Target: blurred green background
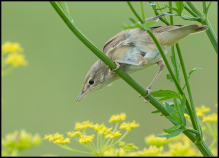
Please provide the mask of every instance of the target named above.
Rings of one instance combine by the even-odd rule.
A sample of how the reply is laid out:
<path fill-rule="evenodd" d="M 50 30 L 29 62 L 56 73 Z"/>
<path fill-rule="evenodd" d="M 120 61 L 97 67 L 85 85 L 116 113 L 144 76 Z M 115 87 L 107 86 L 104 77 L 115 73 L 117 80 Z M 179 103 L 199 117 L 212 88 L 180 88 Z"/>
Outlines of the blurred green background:
<path fill-rule="evenodd" d="M 111 86 L 90 94 L 84 98 L 76 105 L 75 102 L 80 93 L 85 76 L 92 65 L 98 58 L 86 47 L 77 38 L 69 29 L 48 2 L 2 2 L 2 44 L 8 41 L 20 43 L 29 64 L 25 67 L 21 66 L 7 76 L 2 78 L 2 97 L 3 101 L 2 110 L 2 138 L 6 134 L 17 130 L 24 129 L 32 134 L 39 133 L 42 137 L 46 134 L 58 132 L 62 134 L 66 137 L 66 132 L 74 130 L 75 123 L 89 120 L 95 123 L 100 123 L 104 122 L 106 126 L 111 127 L 108 121 L 111 115 L 125 112 L 127 116 L 126 120 L 131 122 L 133 119 L 140 124 L 140 127 L 132 130 L 124 140 L 126 143 L 133 143 L 142 150 L 146 145 L 144 141 L 144 137 L 151 134 L 161 134 L 164 128 L 173 126 L 170 122 L 156 114 L 150 114 L 156 109 L 149 103 L 144 103 L 143 98 L 139 98 L 138 93 L 122 80 L 118 80 Z M 188 72 L 195 67 L 203 68 L 191 75 L 190 82 L 195 104 L 198 107 L 204 104 L 216 112 L 217 92 L 217 56 L 205 32 L 188 36 L 179 42 L 186 66 Z M 131 17 L 137 20 L 129 8 L 126 2 L 69 2 L 68 4 L 74 21 L 78 28 L 101 50 L 106 41 L 121 31 L 125 23 L 130 24 L 129 18 Z M 44 140 L 41 146 L 33 148 L 24 152 L 25 156 L 31 155 L 34 156 L 46 154 L 51 154 L 68 156 L 80 154 L 65 150 L 51 142 Z M 158 66 L 153 66 L 130 75 L 141 85 L 146 88 L 151 82 L 158 70 Z M 166 80 L 167 69 L 165 68 L 153 86 L 151 90 L 168 89 L 175 90 L 174 84 Z M 213 2 L 210 8 L 208 18 L 216 34 L 217 34 L 217 2 Z M 147 2 L 144 2 L 145 16 L 147 18 L 155 16 L 153 10 L 149 7 Z M 181 24 L 186 25 L 199 23 L 192 21 L 185 21 L 178 17 L 174 18 L 174 24 Z M 82 149 L 84 148 L 75 141 L 71 141 L 71 146 L 77 149 Z M 140 3 L 136 2 L 133 4 L 140 14 Z M 194 3 L 202 10 L 201 2 Z M 161 21 L 156 24 L 165 26 Z M 184 9 L 183 14 L 190 15 Z M 170 50 L 167 56 L 170 62 Z"/>

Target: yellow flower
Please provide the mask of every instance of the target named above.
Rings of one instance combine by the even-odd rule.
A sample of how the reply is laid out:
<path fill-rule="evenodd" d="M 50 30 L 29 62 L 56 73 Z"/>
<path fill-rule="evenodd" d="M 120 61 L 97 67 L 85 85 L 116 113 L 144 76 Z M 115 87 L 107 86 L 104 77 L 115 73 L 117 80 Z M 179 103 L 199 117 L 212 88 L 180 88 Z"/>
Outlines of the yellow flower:
<path fill-rule="evenodd" d="M 125 130 L 129 131 L 133 128 L 135 128 L 139 126 L 137 123 L 136 125 L 134 120 L 133 122 L 129 124 L 130 123 L 125 123 L 125 122 L 120 125 L 120 129 L 127 129 Z"/>
<path fill-rule="evenodd" d="M 95 125 L 91 125 L 91 128 L 95 129 L 95 131 L 98 131 L 99 127 L 99 124 L 96 123 Z"/>
<path fill-rule="evenodd" d="M 60 139 L 60 140 L 64 139 L 63 135 L 60 135 L 57 131 L 57 133 L 53 135 L 54 136 L 50 138 L 49 141 L 54 141 Z"/>
<path fill-rule="evenodd" d="M 120 132 L 111 132 L 111 133 L 106 135 L 106 138 L 114 139 L 122 135 L 121 134 Z"/>
<path fill-rule="evenodd" d="M 53 138 L 53 135 L 49 134 L 50 135 L 45 135 L 44 139 L 48 139 Z"/>
<path fill-rule="evenodd" d="M 196 110 L 197 117 L 202 117 L 203 116 L 203 112 L 202 111 L 198 111 Z"/>
<path fill-rule="evenodd" d="M 67 135 L 70 137 L 76 137 L 81 135 L 81 132 L 79 131 L 75 131 L 77 132 L 67 132 Z"/>
<path fill-rule="evenodd" d="M 80 129 L 82 129 L 83 130 L 92 126 L 92 123 L 89 123 L 89 121 L 85 121 L 81 123 L 76 123 L 75 128 L 75 130 Z"/>
<path fill-rule="evenodd" d="M 10 53 L 8 52 L 14 53 L 23 52 L 23 50 L 19 44 L 17 43 L 15 43 L 7 42 L 3 44 L 2 47 L 2 52 L 5 53 Z"/>
<path fill-rule="evenodd" d="M 93 139 L 95 135 L 88 136 L 82 135 L 81 136 L 80 140 L 79 138 L 79 143 L 82 143 L 86 144 L 93 141 Z"/>
<path fill-rule="evenodd" d="M 176 142 L 178 143 L 172 144 L 173 143 L 168 144 L 170 150 L 171 156 L 195 156 L 195 149 L 191 148 L 190 143 L 187 141 L 185 141 L 183 145 L 181 142 Z"/>
<path fill-rule="evenodd" d="M 22 65 L 26 66 L 27 65 L 27 61 L 23 58 L 25 58 L 24 55 L 19 54 L 17 53 L 12 53 L 14 54 L 9 54 L 5 60 L 6 63 L 8 64 L 12 64 L 12 66 L 16 67 L 20 65 Z"/>
<path fill-rule="evenodd" d="M 57 139 L 59 140 L 54 141 L 54 143 L 59 144 L 64 144 L 62 140 L 61 139 Z"/>
<path fill-rule="evenodd" d="M 118 122 L 122 120 L 125 120 L 126 116 L 126 114 L 122 113 L 119 115 L 112 115 L 109 121 L 110 122 L 117 121 Z"/>
<path fill-rule="evenodd" d="M 150 135 L 146 137 L 145 138 L 145 142 L 149 145 L 150 145 L 162 146 L 166 144 L 171 140 L 169 139 L 159 137 L 155 137 L 155 135 L 153 134 L 151 135 Z"/>
<path fill-rule="evenodd" d="M 70 139 L 69 138 L 65 138 L 62 142 L 65 144 L 66 143 L 70 143 Z"/>
<path fill-rule="evenodd" d="M 149 149 L 144 148 L 144 150 L 143 151 L 139 151 L 137 152 L 138 156 L 158 156 L 160 152 L 164 151 L 163 150 L 163 146 L 162 146 L 158 148 L 155 146 L 150 146 Z"/>
<path fill-rule="evenodd" d="M 211 111 L 210 110 L 210 108 L 208 108 L 204 105 L 201 105 L 201 108 L 196 108 L 196 112 L 198 117 L 202 117 L 204 113 Z"/>
<path fill-rule="evenodd" d="M 202 122 L 217 122 L 217 114 L 215 113 L 211 114 L 213 115 L 204 116 Z"/>

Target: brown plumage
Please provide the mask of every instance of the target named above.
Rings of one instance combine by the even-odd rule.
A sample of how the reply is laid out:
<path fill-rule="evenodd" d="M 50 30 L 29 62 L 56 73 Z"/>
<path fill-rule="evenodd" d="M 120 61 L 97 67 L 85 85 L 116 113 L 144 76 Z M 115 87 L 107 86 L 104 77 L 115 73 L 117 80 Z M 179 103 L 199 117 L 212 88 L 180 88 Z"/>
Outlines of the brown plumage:
<path fill-rule="evenodd" d="M 155 44 L 149 34 L 145 31 L 139 28 L 134 29 L 125 30 L 116 35 L 107 41 L 103 47 L 103 53 L 107 56 L 118 65 L 121 69 L 127 73 L 130 73 L 141 70 L 155 64 L 157 64 L 160 68 L 154 79 L 151 83 L 147 88 L 150 95 L 150 90 L 152 85 L 164 67 L 165 66 L 161 56 Z M 207 30 L 207 25 L 199 25 L 193 24 L 191 25 L 183 25 L 161 26 L 151 27 L 151 29 L 165 53 L 167 53 L 167 48 L 172 45 L 176 43 L 181 39 L 190 34 L 191 34 Z M 84 81 L 81 93 L 78 98 L 76 102 L 77 103 L 86 95 L 89 93 L 102 88 L 116 80 L 119 79 L 119 76 L 108 68 L 101 60 L 98 60 L 90 69 L 87 74 Z M 150 18 L 146 20 L 146 21 L 158 19 L 165 14 L 156 17 Z"/>

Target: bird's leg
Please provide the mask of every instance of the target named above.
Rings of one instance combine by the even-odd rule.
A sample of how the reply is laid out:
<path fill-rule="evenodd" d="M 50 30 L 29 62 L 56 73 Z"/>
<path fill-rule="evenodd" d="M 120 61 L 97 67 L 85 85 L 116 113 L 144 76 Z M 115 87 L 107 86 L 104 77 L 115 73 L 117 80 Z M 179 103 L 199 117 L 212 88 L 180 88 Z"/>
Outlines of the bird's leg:
<path fill-rule="evenodd" d="M 117 70 L 120 66 L 120 64 L 118 63 L 127 64 L 141 66 L 143 66 L 147 64 L 148 63 L 146 59 L 142 56 L 139 54 L 137 54 L 138 62 L 137 64 L 137 62 L 133 62 L 124 60 L 114 60 L 113 62 L 117 65 L 116 69 L 111 70 L 113 71 Z"/>
<path fill-rule="evenodd" d="M 148 92 L 148 94 L 144 97 L 148 97 L 146 96 L 150 95 L 151 91 L 151 87 L 161 72 L 164 68 L 165 64 L 163 60 L 161 60 L 157 62 L 158 67 L 159 65 L 159 70 L 155 77 L 154 78 L 151 83 L 146 89 Z M 148 102 L 146 100 L 143 101 Z"/>

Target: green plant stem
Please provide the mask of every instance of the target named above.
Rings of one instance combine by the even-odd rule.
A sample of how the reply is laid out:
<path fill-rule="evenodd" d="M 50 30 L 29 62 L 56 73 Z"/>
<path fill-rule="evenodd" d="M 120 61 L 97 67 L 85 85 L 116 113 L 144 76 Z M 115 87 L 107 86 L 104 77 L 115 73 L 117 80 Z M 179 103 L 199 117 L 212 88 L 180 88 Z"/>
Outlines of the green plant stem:
<path fill-rule="evenodd" d="M 217 138 L 214 138 L 209 148 L 211 151 L 213 149 L 217 141 Z"/>
<path fill-rule="evenodd" d="M 184 8 L 192 15 L 195 17 L 198 17 L 198 15 L 193 12 L 193 11 L 188 8 L 190 7 L 185 6 Z"/>
<path fill-rule="evenodd" d="M 171 69 L 166 57 L 159 43 L 153 34 L 151 30 L 149 30 L 147 31 L 153 40 L 157 47 L 163 59 L 163 61 L 164 61 L 167 68 L 175 83 L 175 84 L 179 90 L 182 96 L 184 94 L 182 90 L 177 81 L 176 77 L 175 77 L 173 72 L 172 69 Z M 197 127 L 197 123 L 195 123 L 195 119 L 193 118 L 194 116 L 192 115 L 193 113 L 191 108 L 187 100 L 186 101 L 186 106 L 188 110 L 189 114 L 191 118 L 192 124 L 194 129 L 197 130 L 198 126 Z"/>
<path fill-rule="evenodd" d="M 218 52 L 218 43 L 217 38 L 207 18 L 206 20 L 202 22 L 203 25 L 207 25 L 208 26 L 208 30 L 206 30 L 206 32 L 214 48 L 217 54 Z"/>
<path fill-rule="evenodd" d="M 193 2 L 188 1 L 186 2 L 188 5 L 193 11 L 194 12 L 200 17 L 202 17 L 202 13 L 199 11 L 195 5 L 196 4 L 191 3 Z"/>
<path fill-rule="evenodd" d="M 206 7 L 206 2 L 204 0 L 202 3 L 203 8 L 203 12 L 205 16 L 207 16 Z"/>
<path fill-rule="evenodd" d="M 144 12 L 143 3 L 144 2 L 139 2 L 141 3 L 141 7 L 142 15 L 143 20 L 145 20 Z"/>
<path fill-rule="evenodd" d="M 113 62 L 104 54 L 93 45 L 79 30 L 75 25 L 74 23 L 69 21 L 68 17 L 66 15 L 61 9 L 58 3 L 56 2 L 50 2 L 52 6 L 56 11 L 65 23 L 69 28 L 85 45 L 100 59 L 107 65 L 112 69 L 114 69 L 116 68 L 116 64 Z M 134 80 L 127 74 L 122 70 L 120 68 L 115 71 L 125 82 L 126 82 L 139 93 L 143 96 L 145 96 L 147 95 L 147 91 L 142 87 Z M 165 116 L 169 116 L 169 114 L 161 103 L 151 95 L 146 96 L 148 97 L 144 97 L 156 108 Z M 188 131 L 184 131 L 183 133 L 194 143 L 196 140 L 195 135 L 192 133 Z M 202 150 L 206 149 L 204 147 L 206 146 L 202 145 L 199 147 L 204 149 Z"/>
<path fill-rule="evenodd" d="M 161 12 L 162 14 L 163 12 L 160 6 L 159 2 L 156 2 L 157 5 Z M 167 20 L 165 16 L 164 15 L 163 17 L 165 20 L 166 22 Z M 171 11 L 171 10 L 170 9 L 170 11 Z"/>
<path fill-rule="evenodd" d="M 92 153 L 85 152 L 76 150 L 69 147 L 65 145 L 58 144 L 59 146 L 65 149 L 72 151 L 81 153 L 89 155 L 92 155 Z"/>
<path fill-rule="evenodd" d="M 178 54 L 180 61 L 180 62 L 182 69 L 184 77 L 186 84 L 189 97 L 192 111 L 191 110 L 192 114 L 190 117 L 194 119 L 194 129 L 198 131 L 201 135 L 202 138 L 203 136 L 203 135 L 200 123 L 198 119 L 197 115 L 195 111 L 195 107 L 192 94 L 190 86 L 188 79 L 188 78 L 184 62 L 180 48 L 178 43 L 177 42 L 176 46 Z"/>
<path fill-rule="evenodd" d="M 203 17 L 202 14 L 192 2 L 186 2 L 188 5 L 193 11 L 194 12 L 201 18 L 203 18 L 203 20 L 199 22 L 202 23 L 200 24 L 206 25 L 208 26 L 208 30 L 206 30 L 206 32 L 217 54 L 218 52 L 217 53 L 218 45 L 218 41 L 216 36 L 207 18 L 207 14 L 206 17 Z"/>
<path fill-rule="evenodd" d="M 143 21 L 134 9 L 130 2 L 127 2 L 132 11 L 141 23 L 143 24 L 145 19 Z"/>
<path fill-rule="evenodd" d="M 159 19 L 167 25 L 171 25 L 162 17 Z M 158 10 L 157 12 L 156 7 L 152 7 L 156 16 L 159 15 Z"/>
<path fill-rule="evenodd" d="M 170 16 L 170 25 L 173 25 L 173 16 Z M 171 8 L 172 6 L 172 2 L 170 0 L 169 5 Z M 169 10 L 170 11 L 171 11 L 170 7 Z"/>

